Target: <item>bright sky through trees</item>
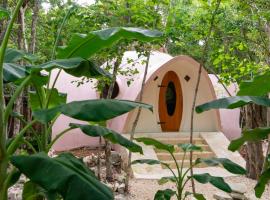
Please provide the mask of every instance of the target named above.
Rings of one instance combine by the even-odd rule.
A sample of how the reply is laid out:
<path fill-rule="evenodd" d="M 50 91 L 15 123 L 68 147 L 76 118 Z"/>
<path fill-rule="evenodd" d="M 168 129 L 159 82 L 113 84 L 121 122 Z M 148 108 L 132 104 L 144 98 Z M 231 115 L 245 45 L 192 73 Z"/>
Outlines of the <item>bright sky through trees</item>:
<path fill-rule="evenodd" d="M 78 4 L 83 6 L 90 5 L 96 2 L 94 1 L 96 0 L 74 0 L 74 2 L 78 3 Z M 49 10 L 51 6 L 50 3 L 44 2 L 43 4 L 42 2 L 42 6 L 47 12 Z"/>

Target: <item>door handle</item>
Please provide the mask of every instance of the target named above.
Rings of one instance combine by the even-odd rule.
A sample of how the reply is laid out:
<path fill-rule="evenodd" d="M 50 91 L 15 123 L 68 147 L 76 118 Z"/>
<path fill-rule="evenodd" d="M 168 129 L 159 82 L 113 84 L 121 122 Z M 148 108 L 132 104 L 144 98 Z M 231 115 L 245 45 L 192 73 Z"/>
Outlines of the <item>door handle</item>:
<path fill-rule="evenodd" d="M 164 87 L 168 87 L 165 85 L 158 85 L 158 87 L 161 87 L 159 88 Z"/>
<path fill-rule="evenodd" d="M 165 124 L 167 122 L 157 122 L 157 124 Z"/>

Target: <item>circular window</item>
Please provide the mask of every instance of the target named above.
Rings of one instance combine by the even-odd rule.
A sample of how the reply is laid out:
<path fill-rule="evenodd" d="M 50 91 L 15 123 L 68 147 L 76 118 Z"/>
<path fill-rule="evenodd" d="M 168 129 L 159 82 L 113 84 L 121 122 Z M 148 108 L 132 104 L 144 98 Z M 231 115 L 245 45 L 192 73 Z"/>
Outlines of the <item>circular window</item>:
<path fill-rule="evenodd" d="M 176 106 L 176 92 L 174 83 L 170 81 L 168 84 L 166 92 L 166 99 L 167 111 L 168 115 L 172 116 L 174 114 Z"/>

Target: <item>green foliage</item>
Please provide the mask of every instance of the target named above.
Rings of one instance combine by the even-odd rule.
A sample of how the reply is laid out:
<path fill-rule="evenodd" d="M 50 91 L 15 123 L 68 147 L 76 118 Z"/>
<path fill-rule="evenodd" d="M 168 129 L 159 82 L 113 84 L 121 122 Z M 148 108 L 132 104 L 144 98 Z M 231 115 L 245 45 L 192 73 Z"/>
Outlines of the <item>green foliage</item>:
<path fill-rule="evenodd" d="M 198 200 L 206 200 L 204 196 L 201 194 L 197 193 L 192 195 Z"/>
<path fill-rule="evenodd" d="M 81 34 L 77 34 L 72 37 L 70 42 L 67 47 L 63 47 L 58 49 L 58 58 L 68 58 L 75 57 L 79 56 L 84 58 L 88 58 L 92 56 L 96 53 L 105 48 L 107 48 L 121 39 L 129 39 L 127 40 L 136 39 L 142 41 L 150 41 L 160 39 L 162 34 L 158 31 L 151 31 L 143 29 L 136 28 L 120 27 L 115 28 L 111 28 L 98 31 L 94 31 L 87 35 Z M 91 45 L 91 48 L 88 47 Z"/>
<path fill-rule="evenodd" d="M 46 91 L 51 93 L 50 98 L 50 100 L 47 106 L 49 107 L 47 108 L 52 108 L 65 104 L 67 99 L 67 94 L 59 93 L 57 89 L 55 88 L 47 90 Z M 35 91 L 29 93 L 29 101 L 32 111 L 38 110 L 42 108 L 43 106 L 39 96 Z"/>
<path fill-rule="evenodd" d="M 88 121 L 92 121 L 96 122 L 108 120 L 128 112 L 135 108 L 140 107 L 152 110 L 152 106 L 142 103 L 134 102 L 126 100 L 106 99 L 102 99 L 98 100 L 93 100 L 75 101 L 49 109 L 38 110 L 32 113 L 34 117 L 41 122 L 46 123 L 51 121 L 56 116 L 60 113 L 78 120 Z"/>
<path fill-rule="evenodd" d="M 163 190 L 158 190 L 154 197 L 154 200 L 170 200 L 176 193 L 176 192 L 170 189 L 167 189 Z"/>
<path fill-rule="evenodd" d="M 49 199 L 47 200 L 52 200 L 56 198 L 51 198 L 47 196 L 45 191 L 41 187 L 34 183 L 30 181 L 29 181 L 24 184 L 24 186 L 22 196 L 23 199 L 26 200 L 43 200 L 45 198 Z M 52 195 L 50 196 L 54 196 L 56 195 Z"/>
<path fill-rule="evenodd" d="M 181 144 L 177 144 L 177 146 L 181 148 L 184 152 L 198 151 L 202 151 L 202 148 L 193 144 L 188 143 L 185 143 Z"/>
<path fill-rule="evenodd" d="M 16 185 L 16 183 L 19 179 L 21 175 L 21 172 L 17 170 L 15 170 L 11 172 L 11 176 L 9 184 L 9 187 L 13 186 L 15 183 Z"/>
<path fill-rule="evenodd" d="M 20 66 L 14 63 L 4 63 L 3 66 L 4 67 L 3 71 L 4 77 L 4 82 L 6 83 L 19 81 L 17 80 L 22 79 L 24 78 L 29 74 L 25 68 L 25 67 Z"/>
<path fill-rule="evenodd" d="M 162 143 L 157 140 L 153 139 L 154 138 L 140 137 L 142 138 L 137 138 L 135 139 L 136 141 L 144 143 L 146 145 L 151 145 L 158 149 L 167 151 L 171 153 L 173 153 L 175 150 L 173 145 L 167 144 Z"/>
<path fill-rule="evenodd" d="M 193 195 L 195 198 L 195 199 L 200 200 L 206 200 L 204 196 L 202 194 L 196 193 L 195 194 L 187 191 L 186 193 L 185 191 L 185 196 Z"/>
<path fill-rule="evenodd" d="M 228 150 L 234 151 L 238 150 L 245 142 L 251 142 L 260 141 L 264 139 L 266 139 L 270 132 L 270 128 L 268 127 L 260 127 L 262 128 L 257 128 L 249 130 L 244 130 L 242 133 L 241 137 L 240 137 L 236 139 L 232 140 L 228 148 L 230 149 Z"/>
<path fill-rule="evenodd" d="M 259 178 L 258 182 L 255 187 L 255 194 L 257 198 L 260 198 L 265 190 L 266 185 L 269 183 L 270 177 L 270 168 L 269 168 L 263 172 L 262 173 L 260 177 Z"/>
<path fill-rule="evenodd" d="M 101 126 L 93 125 L 88 125 L 76 124 L 72 123 L 71 125 L 70 123 L 70 127 L 75 128 L 80 128 L 82 132 L 89 136 L 94 137 L 102 137 L 112 142 L 113 143 L 119 144 L 123 146 L 132 152 L 138 152 L 142 154 L 143 153 L 142 148 L 138 145 L 125 138 L 125 137 L 116 132 L 112 130 Z"/>
<path fill-rule="evenodd" d="M 206 60 L 205 67 L 210 73 L 216 72 L 224 83 L 229 84 L 234 81 L 238 83 L 245 79 L 249 80 L 254 76 L 268 70 L 267 61 L 269 56 L 268 51 L 267 42 L 269 42 L 268 34 L 265 28 L 265 22 L 269 21 L 269 5 L 264 1 L 256 0 L 251 3 L 246 1 L 221 1 L 220 7 L 216 16 L 217 22 L 213 27 L 211 38 L 209 41 L 209 46 L 206 56 L 202 57 L 202 50 L 205 37 L 210 26 L 210 19 L 214 9 L 216 1 L 207 1 L 200 0 L 196 1 L 170 1 L 170 7 L 165 7 L 167 12 L 166 31 L 167 41 L 166 46 L 170 54 L 177 55 L 185 54 L 189 55 L 197 60 Z"/>
<path fill-rule="evenodd" d="M 206 173 L 202 174 L 197 174 L 193 175 L 193 178 L 197 181 L 204 184 L 209 183 L 216 187 L 217 188 L 221 190 L 229 193 L 233 191 L 232 190 L 228 184 L 226 183 L 222 177 L 211 176 L 209 173 Z"/>
<path fill-rule="evenodd" d="M 242 175 L 246 174 L 246 170 L 244 168 L 228 159 L 224 158 L 205 158 L 207 159 L 202 158 L 198 158 L 196 161 L 196 163 L 204 163 L 208 165 L 209 166 L 214 166 L 221 165 L 228 171 L 234 174 L 237 174 Z"/>
<path fill-rule="evenodd" d="M 32 66 L 31 69 L 33 71 L 38 71 L 45 70 L 50 71 L 55 68 L 62 69 L 67 73 L 72 75 L 78 77 L 84 76 L 89 78 L 94 77 L 102 76 L 106 76 L 110 77 L 110 74 L 102 69 L 98 67 L 92 62 L 88 60 L 77 57 L 76 58 L 64 59 L 53 60 L 43 64 L 35 66 Z"/>
<path fill-rule="evenodd" d="M 268 80 L 270 79 L 270 74 L 269 72 L 265 73 L 266 74 L 256 76 L 253 80 L 249 81 L 243 81 L 241 82 L 239 88 L 239 92 L 236 94 L 239 96 L 243 96 L 247 95 L 254 96 L 263 96 L 268 95 L 268 94 L 270 91 L 270 85 Z"/>
<path fill-rule="evenodd" d="M 196 111 L 197 113 L 201 113 L 205 111 L 207 111 L 211 109 L 232 109 L 244 106 L 245 105 L 252 103 L 263 106 L 270 106 L 270 99 L 266 97 L 256 96 L 234 96 L 232 97 L 222 98 L 200 105 L 196 107 Z"/>
<path fill-rule="evenodd" d="M 138 159 L 133 161 L 132 160 L 132 164 L 149 164 L 149 165 L 164 164 L 158 160 L 150 159 Z"/>
<path fill-rule="evenodd" d="M 177 181 L 176 177 L 172 176 L 168 176 L 170 177 L 162 177 L 162 178 L 158 180 L 159 185 L 162 185 L 168 182 L 171 182 L 176 183 Z"/>
<path fill-rule="evenodd" d="M 9 18 L 10 16 L 10 14 L 8 10 L 2 7 L 0 7 L 0 20 L 2 20 L 6 18 Z"/>
<path fill-rule="evenodd" d="M 37 61 L 37 57 L 29 53 L 23 52 L 25 51 L 15 49 L 7 48 L 5 52 L 4 58 L 4 62 L 7 63 L 13 63 L 24 60 L 29 62 L 32 63 L 36 61 Z"/>
<path fill-rule="evenodd" d="M 87 31 L 87 35 L 86 39 L 80 34 L 80 41 L 71 40 L 66 48 L 59 50 L 59 54 L 69 51 L 68 59 L 63 59 L 51 60 L 42 64 L 40 60 L 36 61 L 36 57 L 19 50 L 9 49 L 5 49 L 10 35 L 12 26 L 23 2 L 24 1 L 20 0 L 13 15 L 4 38 L 0 51 L 0 78 L 4 77 L 5 83 L 18 84 L 14 93 L 6 106 L 3 97 L 0 101 L 0 107 L 2 115 L 0 117 L 1 138 L 0 145 L 0 155 L 5 157 L 0 159 L 1 177 L 8 177 L 0 179 L 0 199 L 7 199 L 7 189 L 17 181 L 21 173 L 25 174 L 31 181 L 25 184 L 23 198 L 26 199 L 37 199 L 45 197 L 48 199 L 56 199 L 57 195 L 61 195 L 63 199 L 103 199 L 113 199 L 113 195 L 111 190 L 100 182 L 94 175 L 80 160 L 69 154 L 62 154 L 54 158 L 50 158 L 44 153 L 38 153 L 31 155 L 12 155 L 21 153 L 17 150 L 23 143 L 34 152 L 38 152 L 42 151 L 47 152 L 57 139 L 69 131 L 75 128 L 79 128 L 86 134 L 90 136 L 101 136 L 113 142 L 127 147 L 130 151 L 142 153 L 142 148 L 138 145 L 128 140 L 119 134 L 107 128 L 98 126 L 75 124 L 71 124 L 71 127 L 61 132 L 51 142 L 52 130 L 53 125 L 60 113 L 76 119 L 95 122 L 102 122 L 128 112 L 138 107 L 146 108 L 152 111 L 152 106 L 146 104 L 122 100 L 95 100 L 66 103 L 66 95 L 58 92 L 54 87 L 58 77 L 59 73 L 54 80 L 51 80 L 51 70 L 56 69 L 63 70 L 67 73 L 77 77 L 96 78 L 104 77 L 111 78 L 111 75 L 105 70 L 98 67 L 91 61 L 82 58 L 86 53 L 88 58 L 94 55 L 100 57 L 96 53 L 102 50 L 112 48 L 111 45 L 120 40 L 126 40 L 123 44 L 128 45 L 131 41 L 135 40 L 143 42 L 147 42 L 159 39 L 161 35 L 161 32 L 135 28 L 120 28 L 105 29 L 98 31 Z M 34 90 L 30 95 L 30 103 L 35 119 L 28 121 L 21 115 L 12 115 L 12 117 L 17 117 L 23 122 L 24 126 L 20 132 L 15 134 L 15 137 L 8 142 L 6 136 L 6 129 L 8 120 L 11 115 L 13 104 L 25 88 L 30 85 Z M 34 139 L 38 147 L 35 147 L 26 139 L 25 133 L 29 131 L 30 137 Z M 32 127 L 38 120 L 42 121 L 41 128 L 38 132 Z M 10 161 L 19 171 L 10 172 L 6 169 L 9 165 Z M 61 38 L 59 34 L 54 44 L 60 43 Z M 48 61 L 48 53 L 41 58 Z M 48 71 L 49 75 L 43 75 L 42 70 Z M 66 15 L 68 19 L 76 10 L 71 10 L 71 15 Z M 48 49 L 49 45 L 45 45 L 41 48 Z M 3 84 L 0 89 L 3 96 Z M 117 54 L 112 54 L 111 59 Z M 53 81 L 52 87 L 49 81 Z M 55 57 L 53 52 L 51 58 Z M 24 66 L 19 66 L 22 62 Z M 42 53 L 37 53 L 42 56 Z M 35 62 L 39 64 L 32 64 Z"/>
<path fill-rule="evenodd" d="M 106 186 L 99 182 L 92 172 L 85 166 L 82 162 L 72 155 L 67 153 L 61 154 L 54 158 L 49 158 L 45 153 L 40 153 L 35 155 L 27 156 L 20 155 L 18 156 L 13 156 L 11 159 L 12 164 L 14 165 L 29 178 L 32 182 L 36 183 L 49 192 L 47 193 L 53 194 L 57 193 L 61 195 L 64 199 L 75 199 L 73 200 L 82 199 L 86 199 L 90 197 L 97 200 L 102 199 L 113 199 L 112 191 Z"/>
<path fill-rule="evenodd" d="M 177 189 L 174 192 L 179 200 L 185 199 L 189 195 L 193 195 L 197 199 L 202 200 L 206 198 L 201 194 L 195 194 L 187 192 L 184 194 L 183 192 L 185 188 L 187 181 L 193 178 L 197 181 L 204 184 L 209 183 L 218 188 L 226 192 L 230 192 L 232 191 L 230 187 L 224 180 L 222 177 L 213 176 L 207 173 L 203 174 L 194 174 L 191 178 L 191 176 L 186 177 L 190 171 L 191 167 L 187 167 L 187 169 L 184 169 L 183 165 L 186 155 L 186 153 L 194 151 L 202 151 L 202 149 L 195 145 L 187 143 L 185 144 L 176 145 L 183 149 L 184 155 L 182 159 L 179 164 L 174 154 L 174 146 L 170 145 L 164 144 L 154 139 L 150 138 L 142 138 L 136 138 L 136 141 L 142 142 L 146 145 L 154 146 L 156 149 L 168 151 L 174 161 L 174 163 L 177 168 L 176 174 L 168 163 L 157 160 L 151 159 L 143 159 L 135 160 L 130 164 L 145 164 L 154 165 L 158 164 L 162 165 L 171 171 L 173 176 L 163 177 L 157 182 L 160 184 L 164 184 L 168 182 L 172 182 L 175 183 Z M 239 165 L 225 158 L 209 158 L 205 159 L 199 158 L 191 165 L 194 167 L 201 163 L 205 163 L 209 166 L 214 166 L 221 165 L 228 171 L 233 174 L 238 174 L 242 175 L 246 173 L 246 170 Z M 169 191 L 164 190 L 160 191 L 160 190 L 156 193 L 157 199 L 170 199 L 171 197 L 168 192 Z"/>
<path fill-rule="evenodd" d="M 269 91 L 269 85 L 267 79 L 269 75 L 268 72 L 264 74 L 256 77 L 251 81 L 246 81 L 240 84 L 240 89 L 237 95 L 262 95 L 260 96 L 238 96 L 220 99 L 198 106 L 197 106 L 196 110 L 198 113 L 206 111 L 210 109 L 214 109 L 223 108 L 231 109 L 243 106 L 249 103 L 256 103 L 254 104 L 270 107 L 270 99 L 266 97 L 261 97 L 267 95 Z M 245 144 L 245 142 L 253 142 L 260 141 L 267 138 L 269 135 L 270 131 L 269 127 L 259 127 L 249 130 L 244 130 L 239 138 L 232 140 L 229 146 L 229 150 L 234 151 L 238 150 L 241 146 Z M 260 176 L 257 184 L 255 188 L 255 193 L 257 197 L 261 197 L 265 189 L 265 185 L 269 182 L 270 179 L 268 162 L 268 158 L 266 156 L 264 163 L 265 167 L 264 172 Z M 240 169 L 230 167 L 230 169 L 234 169 L 238 170 Z"/>

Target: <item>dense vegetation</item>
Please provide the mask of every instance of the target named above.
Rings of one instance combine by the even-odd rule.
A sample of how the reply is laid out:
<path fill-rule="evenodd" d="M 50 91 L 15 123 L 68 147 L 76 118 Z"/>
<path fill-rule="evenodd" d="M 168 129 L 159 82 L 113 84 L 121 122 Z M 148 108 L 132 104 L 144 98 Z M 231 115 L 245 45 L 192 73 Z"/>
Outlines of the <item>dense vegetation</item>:
<path fill-rule="evenodd" d="M 119 65 L 124 52 L 128 50 L 136 50 L 147 57 L 151 50 L 162 50 L 173 55 L 186 54 L 194 58 L 210 73 L 214 73 L 223 85 L 236 81 L 239 85 L 237 96 L 220 99 L 196 107 L 196 113 L 218 108 L 232 109 L 241 107 L 245 117 L 245 124 L 242 124 L 243 132 L 241 137 L 231 142 L 229 150 L 236 151 L 244 144 L 250 153 L 256 155 L 257 161 L 251 155 L 247 162 L 247 176 L 258 180 L 255 190 L 257 198 L 261 196 L 270 177 L 269 145 L 265 156 L 263 153 L 261 141 L 268 138 L 269 130 L 269 118 L 265 117 L 265 121 L 258 119 L 270 105 L 268 96 L 270 88 L 269 79 L 270 51 L 270 2 L 265 0 L 226 1 L 214 0 L 210 1 L 200 0 L 97 0 L 92 5 L 83 6 L 71 0 L 66 1 L 58 0 L 45 1 L 51 7 L 45 11 L 43 0 L 2 0 L 0 10 L 0 94 L 0 200 L 6 200 L 8 188 L 17 182 L 22 173 L 30 179 L 24 186 L 25 199 L 54 199 L 58 198 L 69 199 L 107 199 L 113 199 L 113 192 L 98 180 L 90 169 L 85 167 L 83 163 L 70 154 L 64 153 L 52 159 L 46 155 L 59 137 L 51 138 L 52 126 L 60 114 L 84 121 L 98 123 L 99 125 L 70 124 L 69 128 L 59 133 L 60 136 L 75 128 L 81 129 L 86 135 L 93 137 L 103 137 L 106 141 L 107 157 L 110 157 L 110 142 L 124 146 L 131 152 L 144 153 L 139 145 L 104 126 L 104 121 L 128 112 L 138 107 L 151 110 L 151 106 L 143 103 L 111 99 L 111 94 L 118 73 L 127 75 L 137 73 L 136 69 L 121 71 Z M 79 85 L 92 78 L 100 80 L 97 89 L 110 85 L 108 95 L 103 99 L 66 103 L 66 94 L 59 93 L 55 87 L 58 76 L 52 81 L 51 72 L 54 68 L 80 78 Z M 200 193 L 183 193 L 186 173 L 182 173 L 182 169 L 179 165 L 177 174 L 160 182 L 172 181 L 177 184 L 177 191 L 166 190 L 157 192 L 156 199 L 164 199 L 176 195 L 179 200 L 191 195 L 198 199 L 205 199 Z M 207 174 L 189 176 L 188 180 L 196 180 L 202 183 L 209 182 L 216 187 L 227 192 L 232 191 L 224 180 Z M 212 166 L 220 164 L 230 172 L 244 175 L 244 169 L 228 160 L 219 158 L 210 160 L 198 159 L 195 164 L 203 162 Z M 173 157 L 174 147 L 146 138 L 136 138 L 137 141 L 168 151 Z M 179 147 L 189 154 L 199 149 L 190 143 Z M 139 160 L 134 163 L 160 164 L 167 165 L 154 160 Z M 101 63 L 115 61 L 105 69 L 98 68 Z M 110 163 L 107 165 L 107 179 L 111 180 Z M 195 89 L 194 105 L 195 109 L 197 93 Z M 93 115 L 90 111 L 94 114 L 97 109 L 101 115 Z M 27 105 L 27 110 L 22 106 L 24 101 Z M 85 188 L 78 193 L 78 187 Z M 198 86 L 201 71 L 198 75 Z M 53 169 L 48 173 L 49 168 Z"/>

